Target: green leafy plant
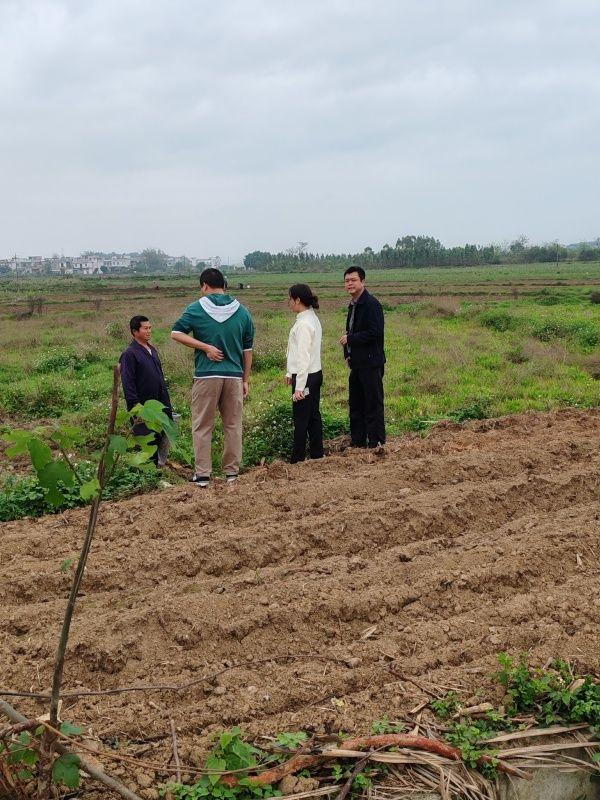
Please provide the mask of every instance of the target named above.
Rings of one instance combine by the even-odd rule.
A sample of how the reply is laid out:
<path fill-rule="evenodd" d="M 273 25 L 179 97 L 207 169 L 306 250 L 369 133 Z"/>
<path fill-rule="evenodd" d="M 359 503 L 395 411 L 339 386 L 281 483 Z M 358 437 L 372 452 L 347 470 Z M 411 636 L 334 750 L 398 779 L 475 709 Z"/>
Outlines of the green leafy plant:
<path fill-rule="evenodd" d="M 222 782 L 222 774 L 233 771 L 238 773 L 255 768 L 266 759 L 267 754 L 244 740 L 243 733 L 237 726 L 230 730 L 217 735 L 215 745 L 205 762 L 204 767 L 208 772 L 194 784 L 168 783 L 159 789 L 159 793 L 163 796 L 168 792 L 178 800 L 250 800 L 255 797 L 259 800 L 282 795 L 280 791 L 270 785 L 259 786 L 251 782 L 243 775 L 235 786 L 229 786 Z M 298 734 L 287 734 L 287 736 L 298 736 Z"/>
<path fill-rule="evenodd" d="M 302 731 L 296 732 L 282 732 L 278 734 L 275 739 L 275 744 L 280 747 L 283 747 L 290 750 L 296 750 L 304 744 L 308 738 L 307 732 Z"/>
<path fill-rule="evenodd" d="M 375 735 L 394 733 L 402 733 L 405 729 L 405 725 L 401 723 L 397 723 L 391 722 L 387 716 L 383 716 L 381 719 L 374 721 L 371 727 L 371 732 Z"/>
<path fill-rule="evenodd" d="M 13 740 L 5 744 L 0 741 L 0 758 L 3 752 L 7 752 L 6 763 L 11 766 L 16 768 L 16 778 L 21 782 L 25 783 L 33 779 L 35 767 L 39 761 L 39 750 L 35 738 L 26 731 L 21 733 Z M 80 784 L 80 759 L 76 754 L 68 753 L 55 758 L 52 765 L 51 777 L 53 783 L 72 789 L 78 788 Z M 83 729 L 68 722 L 63 722 L 60 727 L 61 732 L 70 735 L 76 735 L 81 733 Z M 35 737 L 39 738 L 44 733 L 44 726 L 40 726 L 35 731 Z"/>
<path fill-rule="evenodd" d="M 2 438 L 10 444 L 5 453 L 10 457 L 28 454 L 36 474 L 37 481 L 42 490 L 44 502 L 55 508 L 77 504 L 76 500 L 88 501 L 97 496 L 100 490 L 100 481 L 97 475 L 86 476 L 85 467 L 76 468 L 72 453 L 82 444 L 83 432 L 74 426 L 57 424 L 29 430 L 17 429 L 4 434 Z M 105 466 L 103 486 L 110 482 L 118 465 L 125 464 L 138 469 L 153 468 L 150 460 L 155 451 L 154 434 L 135 436 L 129 431 L 132 420 L 142 420 L 151 431 L 164 432 L 174 440 L 176 436 L 176 429 L 158 401 L 150 399 L 143 406 L 139 404 L 130 411 L 121 411 L 115 419 L 124 430 L 121 434 L 110 433 L 105 450 L 90 454 L 88 464 L 99 464 L 102 458 Z M 34 490 L 30 483 L 28 489 Z M 37 493 L 34 500 L 39 500 Z M 73 490 L 76 486 L 74 498 Z"/>
<path fill-rule="evenodd" d="M 455 691 L 449 691 L 441 698 L 430 702 L 429 704 L 436 715 L 442 719 L 447 719 L 457 712 L 460 706 L 459 698 Z"/>
<path fill-rule="evenodd" d="M 530 668 L 523 654 L 517 661 L 507 653 L 499 653 L 498 658 L 500 669 L 494 676 L 506 691 L 505 708 L 488 710 L 485 715 L 476 719 L 466 716 L 449 722 L 445 737 L 450 743 L 460 749 L 463 759 L 469 766 L 477 768 L 488 777 L 493 777 L 495 773 L 494 752 L 482 746 L 482 742 L 500 730 L 509 731 L 518 728 L 518 717 L 525 714 L 534 716 L 538 724 L 545 725 L 586 722 L 596 732 L 600 731 L 600 684 L 590 676 L 576 678 L 568 662 L 556 659 L 545 670 Z M 459 697 L 450 691 L 444 698 L 430 702 L 430 707 L 441 719 L 448 720 L 460 709 Z M 481 756 L 489 757 L 482 761 Z"/>
<path fill-rule="evenodd" d="M 586 722 L 596 728 L 600 728 L 600 684 L 594 681 L 590 675 L 576 681 L 567 663 L 560 660 L 553 661 L 548 670 L 536 670 L 529 667 L 523 655 L 517 662 L 506 653 L 500 653 L 498 657 L 501 669 L 496 676 L 505 689 L 509 700 L 508 713 L 513 714 L 533 713 L 541 724 L 549 725 L 562 722 Z"/>
<path fill-rule="evenodd" d="M 244 447 L 244 465 L 249 466 L 276 459 L 288 459 L 290 454 L 293 428 L 291 398 L 285 400 L 281 399 L 268 403 L 265 410 L 256 418 L 245 436 Z M 341 435 L 347 431 L 347 421 L 330 413 L 322 408 L 323 434 L 324 439 L 331 439 Z"/>
<path fill-rule="evenodd" d="M 471 720 L 468 722 L 457 722 L 453 724 L 449 732 L 446 733 L 445 738 L 452 744 L 460 750 L 462 758 L 467 765 L 474 769 L 480 766 L 479 760 L 484 755 L 494 758 L 494 752 L 481 747 L 479 743 L 481 739 L 491 735 L 491 731 L 487 730 L 485 725 L 481 725 Z M 490 766 L 488 761 L 488 771 Z"/>

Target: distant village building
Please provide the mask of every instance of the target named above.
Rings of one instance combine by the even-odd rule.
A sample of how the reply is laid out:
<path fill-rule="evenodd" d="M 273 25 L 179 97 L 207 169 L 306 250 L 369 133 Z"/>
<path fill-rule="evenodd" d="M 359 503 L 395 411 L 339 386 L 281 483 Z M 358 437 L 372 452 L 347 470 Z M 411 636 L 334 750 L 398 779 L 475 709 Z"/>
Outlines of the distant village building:
<path fill-rule="evenodd" d="M 142 258 L 140 253 L 86 253 L 75 257 L 56 254 L 47 258 L 40 256 L 32 256 L 20 257 L 16 255 L 5 259 L 0 259 L 0 274 L 18 276 L 88 276 L 108 274 L 125 274 L 134 272 L 141 262 Z M 221 268 L 221 260 L 219 256 L 201 258 L 185 258 L 192 267 L 205 266 Z M 166 270 L 173 269 L 184 257 L 180 256 L 176 257 L 168 256 L 165 265 Z"/>

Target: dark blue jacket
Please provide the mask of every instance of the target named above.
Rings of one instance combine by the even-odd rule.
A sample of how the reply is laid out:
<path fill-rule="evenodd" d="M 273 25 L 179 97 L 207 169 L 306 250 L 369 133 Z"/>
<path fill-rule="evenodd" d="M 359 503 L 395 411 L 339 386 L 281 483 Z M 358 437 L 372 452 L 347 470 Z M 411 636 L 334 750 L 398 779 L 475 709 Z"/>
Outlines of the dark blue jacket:
<path fill-rule="evenodd" d="M 160 360 L 156 348 L 150 344 L 151 352 L 134 340 L 120 356 L 119 362 L 121 366 L 121 380 L 128 410 L 134 407 L 138 402 L 142 404 L 148 400 L 155 399 L 163 403 L 169 416 L 172 415 L 171 403 Z"/>
<path fill-rule="evenodd" d="M 349 328 L 353 304 L 349 304 L 346 324 L 347 340 L 347 345 L 344 349 L 344 356 L 349 359 L 350 368 L 357 369 L 371 367 L 383 367 L 385 363 L 384 342 L 384 316 L 382 307 L 379 301 L 365 289 L 356 303 L 353 323 L 351 333 Z"/>

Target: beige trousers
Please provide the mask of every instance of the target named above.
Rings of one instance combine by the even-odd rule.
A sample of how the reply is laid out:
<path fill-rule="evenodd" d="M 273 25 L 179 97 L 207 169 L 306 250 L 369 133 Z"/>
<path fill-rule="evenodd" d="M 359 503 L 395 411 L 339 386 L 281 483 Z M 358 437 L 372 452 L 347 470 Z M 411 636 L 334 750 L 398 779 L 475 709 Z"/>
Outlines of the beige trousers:
<path fill-rule="evenodd" d="M 234 378 L 215 378 L 195 378 L 192 390 L 192 431 L 195 456 L 195 474 L 202 477 L 210 476 L 212 471 L 211 447 L 217 407 L 221 416 L 224 432 L 224 447 L 222 464 L 225 475 L 237 475 L 242 457 L 242 426 L 243 394 L 242 379 Z"/>

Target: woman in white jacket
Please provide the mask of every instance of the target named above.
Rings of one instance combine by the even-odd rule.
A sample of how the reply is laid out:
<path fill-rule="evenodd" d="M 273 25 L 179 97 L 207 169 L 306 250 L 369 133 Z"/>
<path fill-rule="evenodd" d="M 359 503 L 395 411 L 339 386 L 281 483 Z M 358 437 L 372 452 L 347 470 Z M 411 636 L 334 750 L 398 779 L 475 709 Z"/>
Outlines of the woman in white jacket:
<path fill-rule="evenodd" d="M 287 353 L 286 385 L 292 388 L 294 434 L 291 458 L 292 463 L 305 460 L 306 454 L 306 440 L 308 434 L 310 458 L 323 458 L 323 434 L 320 410 L 320 392 L 323 378 L 321 367 L 321 345 L 322 333 L 320 321 L 314 310 L 319 308 L 318 299 L 306 284 L 295 284 L 289 290 L 288 304 L 291 311 L 296 313 L 296 320 L 289 334 Z"/>

